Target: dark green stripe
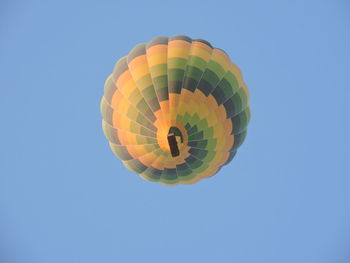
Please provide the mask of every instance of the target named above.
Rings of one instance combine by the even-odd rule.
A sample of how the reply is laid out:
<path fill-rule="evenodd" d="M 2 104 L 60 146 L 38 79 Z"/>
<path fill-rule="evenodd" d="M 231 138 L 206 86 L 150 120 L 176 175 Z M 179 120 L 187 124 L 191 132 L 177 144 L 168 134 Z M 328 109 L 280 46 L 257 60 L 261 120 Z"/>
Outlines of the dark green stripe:
<path fill-rule="evenodd" d="M 183 163 L 176 166 L 178 176 L 181 177 L 190 175 L 192 172 L 192 171 L 188 164 L 187 163 Z"/>
<path fill-rule="evenodd" d="M 133 160 L 126 161 L 124 162 L 125 166 L 135 173 L 139 174 L 146 170 L 148 167 L 143 164 L 137 159 L 131 159 Z"/>
<path fill-rule="evenodd" d="M 163 173 L 162 171 L 161 179 L 163 179 L 173 181 L 177 181 L 177 173 L 176 168 L 164 168 Z"/>
<path fill-rule="evenodd" d="M 157 37 L 153 39 L 147 43 L 146 48 L 148 49 L 153 46 L 158 45 L 167 45 L 168 43 L 168 37 L 167 37 L 159 36 L 161 37 Z"/>
<path fill-rule="evenodd" d="M 195 157 L 191 155 L 185 159 L 186 163 L 192 168 L 190 169 L 196 169 L 203 165 L 203 162 L 200 160 L 195 158 Z"/>
<path fill-rule="evenodd" d="M 207 156 L 208 152 L 209 151 L 205 150 L 192 148 L 189 151 L 189 153 L 195 157 L 196 158 L 200 160 L 202 160 Z"/>
<path fill-rule="evenodd" d="M 203 39 L 193 39 L 193 42 L 199 42 L 203 43 L 212 48 L 214 47 L 207 41 Z"/>
<path fill-rule="evenodd" d="M 229 155 L 228 160 L 222 165 L 227 165 L 228 163 L 232 161 L 232 160 L 236 154 L 237 153 L 235 150 L 234 152 L 230 152 Z M 221 166 L 220 169 L 222 168 Z"/>
<path fill-rule="evenodd" d="M 233 134 L 237 134 L 239 133 L 247 127 L 250 120 L 250 108 L 248 107 L 243 111 L 239 113 L 239 114 L 232 118 L 233 124 Z"/>
<path fill-rule="evenodd" d="M 168 83 L 168 79 L 166 75 L 163 75 L 152 79 L 159 102 L 166 100 L 169 100 Z"/>
<path fill-rule="evenodd" d="M 148 167 L 143 173 L 144 175 L 148 177 L 152 180 L 155 181 L 159 181 L 160 178 L 162 173 L 162 170 L 157 169 L 153 167 Z"/>
<path fill-rule="evenodd" d="M 130 160 L 134 158 L 129 154 L 129 153 L 126 147 L 122 145 L 119 145 L 110 143 L 110 146 L 114 154 L 118 156 L 121 160 Z"/>
<path fill-rule="evenodd" d="M 247 130 L 244 131 L 234 136 L 234 143 L 231 149 L 230 148 L 230 152 L 236 151 L 242 144 L 244 141 L 247 135 Z"/>
<path fill-rule="evenodd" d="M 173 36 L 169 38 L 169 42 L 175 40 L 181 40 L 186 41 L 190 43 L 192 42 L 192 39 L 187 36 L 183 35 L 177 35 Z"/>

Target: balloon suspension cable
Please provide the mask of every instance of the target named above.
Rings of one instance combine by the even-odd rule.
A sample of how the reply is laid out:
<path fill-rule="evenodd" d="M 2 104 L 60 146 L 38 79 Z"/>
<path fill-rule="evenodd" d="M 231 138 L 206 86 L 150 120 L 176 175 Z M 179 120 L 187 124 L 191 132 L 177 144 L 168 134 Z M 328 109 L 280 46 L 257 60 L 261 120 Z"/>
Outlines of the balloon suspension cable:
<path fill-rule="evenodd" d="M 179 150 L 175 134 L 173 133 L 169 133 L 167 138 L 168 140 L 169 147 L 171 152 L 171 155 L 174 157 L 179 156 Z"/>

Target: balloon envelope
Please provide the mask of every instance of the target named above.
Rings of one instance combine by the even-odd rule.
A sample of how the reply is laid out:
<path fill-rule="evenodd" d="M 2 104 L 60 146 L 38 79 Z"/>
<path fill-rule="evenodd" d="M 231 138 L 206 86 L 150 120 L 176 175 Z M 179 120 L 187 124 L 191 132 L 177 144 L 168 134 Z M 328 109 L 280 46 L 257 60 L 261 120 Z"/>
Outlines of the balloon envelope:
<path fill-rule="evenodd" d="M 113 71 L 106 81 L 101 106 L 103 130 L 115 155 L 119 157 L 127 168 L 149 181 L 162 183 L 167 185 L 190 184 L 211 176 L 218 172 L 222 166 L 230 162 L 245 139 L 247 132 L 247 126 L 250 118 L 249 97 L 247 86 L 243 81 L 239 68 L 231 62 L 227 54 L 221 49 L 213 48 L 209 42 L 201 39 L 192 39 L 186 36 L 179 35 L 171 37 L 158 37 L 145 44 L 136 45 L 128 54 L 117 62 Z"/>

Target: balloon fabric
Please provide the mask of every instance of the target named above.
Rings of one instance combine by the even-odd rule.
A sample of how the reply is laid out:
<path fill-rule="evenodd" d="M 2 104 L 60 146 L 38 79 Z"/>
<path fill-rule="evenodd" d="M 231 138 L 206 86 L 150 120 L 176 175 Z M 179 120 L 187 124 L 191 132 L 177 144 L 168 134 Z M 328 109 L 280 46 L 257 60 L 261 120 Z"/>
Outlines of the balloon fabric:
<path fill-rule="evenodd" d="M 136 45 L 128 54 L 117 62 L 111 75 L 107 78 L 101 103 L 102 122 L 103 130 L 115 155 L 119 157 L 127 168 L 149 181 L 161 183 L 167 185 L 192 184 L 204 178 L 210 177 L 217 173 L 222 166 L 230 162 L 245 139 L 250 118 L 249 94 L 239 69 L 222 49 L 215 48 L 206 40 L 194 39 L 181 35 L 171 37 L 158 37 L 145 44 Z"/>

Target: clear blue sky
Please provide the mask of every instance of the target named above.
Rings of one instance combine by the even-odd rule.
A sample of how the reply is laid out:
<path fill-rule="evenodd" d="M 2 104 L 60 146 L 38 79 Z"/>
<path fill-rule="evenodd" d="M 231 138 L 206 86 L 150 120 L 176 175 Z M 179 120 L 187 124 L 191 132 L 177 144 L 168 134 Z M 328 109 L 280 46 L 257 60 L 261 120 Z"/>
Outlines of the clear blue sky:
<path fill-rule="evenodd" d="M 5 1 L 0 2 L 0 115 L 1 125 L 0 148 L 0 263 L 7 263 L 125 263 L 142 262 L 299 263 L 350 263 L 350 123 L 350 2 L 342 1 L 195 1 Z M 161 35 L 169 36 L 183 33 L 191 37 L 208 39 L 214 46 L 224 49 L 241 68 L 251 93 L 252 118 L 247 139 L 234 160 L 215 177 L 190 186 L 169 187 L 144 181 L 126 169 L 112 153 L 102 132 L 99 105 L 104 82 L 118 58 L 126 54 L 135 45 Z"/>

